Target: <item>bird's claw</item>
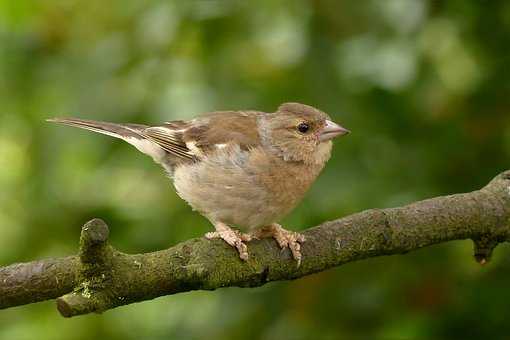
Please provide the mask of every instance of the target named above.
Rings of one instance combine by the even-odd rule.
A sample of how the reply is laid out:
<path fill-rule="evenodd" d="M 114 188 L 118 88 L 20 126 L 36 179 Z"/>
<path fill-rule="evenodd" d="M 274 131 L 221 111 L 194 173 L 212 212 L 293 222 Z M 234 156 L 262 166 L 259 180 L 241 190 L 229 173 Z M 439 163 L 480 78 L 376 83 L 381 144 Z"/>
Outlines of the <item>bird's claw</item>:
<path fill-rule="evenodd" d="M 272 233 L 272 237 L 276 240 L 281 249 L 289 248 L 291 252 L 293 257 L 297 262 L 297 266 L 299 267 L 301 263 L 302 258 L 301 249 L 301 243 L 305 242 L 305 238 L 302 234 L 284 229 L 279 224 L 273 224 L 271 229 Z"/>
<path fill-rule="evenodd" d="M 239 254 L 239 256 L 242 260 L 247 261 L 249 257 L 247 245 L 244 242 L 252 241 L 252 236 L 248 234 L 244 234 L 236 230 L 227 227 L 223 229 L 212 232 L 205 233 L 205 237 L 210 240 L 220 238 L 224 240 L 229 245 L 236 248 Z"/>

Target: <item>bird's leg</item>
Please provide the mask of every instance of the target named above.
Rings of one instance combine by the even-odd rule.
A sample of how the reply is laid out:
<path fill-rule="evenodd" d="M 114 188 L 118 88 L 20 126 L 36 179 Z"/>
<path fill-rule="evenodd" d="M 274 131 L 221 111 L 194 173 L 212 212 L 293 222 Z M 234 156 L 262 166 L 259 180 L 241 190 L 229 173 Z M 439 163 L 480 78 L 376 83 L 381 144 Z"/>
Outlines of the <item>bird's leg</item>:
<path fill-rule="evenodd" d="M 204 235 L 208 239 L 213 239 L 220 238 L 224 240 L 229 245 L 236 248 L 238 252 L 241 259 L 247 261 L 249 256 L 247 247 L 244 242 L 250 241 L 252 238 L 252 236 L 248 234 L 244 234 L 237 230 L 231 229 L 227 224 L 220 222 L 213 222 L 216 230 L 215 232 L 209 232 Z"/>
<path fill-rule="evenodd" d="M 281 249 L 289 248 L 292 254 L 294 259 L 298 262 L 298 267 L 301 263 L 302 256 L 300 251 L 301 247 L 301 243 L 305 242 L 305 238 L 304 235 L 291 231 L 284 229 L 280 224 L 274 223 L 270 225 L 259 229 L 255 231 L 252 235 L 255 238 L 273 237 L 277 242 Z"/>

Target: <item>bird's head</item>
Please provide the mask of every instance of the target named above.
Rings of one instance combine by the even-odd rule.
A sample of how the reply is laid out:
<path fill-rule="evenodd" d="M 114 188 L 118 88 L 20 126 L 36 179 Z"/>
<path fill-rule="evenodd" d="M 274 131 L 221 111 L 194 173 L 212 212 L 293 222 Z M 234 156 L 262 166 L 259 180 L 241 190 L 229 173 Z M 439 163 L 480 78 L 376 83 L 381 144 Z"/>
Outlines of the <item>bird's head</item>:
<path fill-rule="evenodd" d="M 265 142 L 277 151 L 285 160 L 292 161 L 300 161 L 311 164 L 321 164 L 329 159 L 331 147 L 331 140 L 336 137 L 348 134 L 350 131 L 333 122 L 327 114 L 313 107 L 298 103 L 285 103 L 280 106 L 276 112 L 264 116 L 261 126 L 263 138 Z"/>

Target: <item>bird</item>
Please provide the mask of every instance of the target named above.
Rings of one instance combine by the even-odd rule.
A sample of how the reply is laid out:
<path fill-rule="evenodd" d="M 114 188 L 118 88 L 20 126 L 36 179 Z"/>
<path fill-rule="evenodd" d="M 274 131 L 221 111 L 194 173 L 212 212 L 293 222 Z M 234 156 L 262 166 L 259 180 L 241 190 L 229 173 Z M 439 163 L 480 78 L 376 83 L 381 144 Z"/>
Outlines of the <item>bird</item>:
<path fill-rule="evenodd" d="M 290 102 L 281 104 L 275 112 L 264 112 L 255 110 L 217 111 L 202 114 L 191 120 L 176 120 L 157 125 L 149 125 L 105 122 L 75 118 L 52 118 L 47 121 L 84 129 L 124 140 L 162 166 L 172 181 L 178 195 L 192 207 L 211 222 L 216 230 L 205 234 L 206 239 L 221 239 L 237 250 L 240 260 L 248 261 L 249 257 L 247 243 L 254 239 L 273 237 L 281 249 L 288 248 L 299 267 L 302 259 L 301 246 L 306 240 L 303 234 L 285 229 L 278 222 L 300 202 L 331 156 L 332 139 L 350 133 L 347 129 L 332 121 L 328 114 L 314 107 L 299 103 Z"/>

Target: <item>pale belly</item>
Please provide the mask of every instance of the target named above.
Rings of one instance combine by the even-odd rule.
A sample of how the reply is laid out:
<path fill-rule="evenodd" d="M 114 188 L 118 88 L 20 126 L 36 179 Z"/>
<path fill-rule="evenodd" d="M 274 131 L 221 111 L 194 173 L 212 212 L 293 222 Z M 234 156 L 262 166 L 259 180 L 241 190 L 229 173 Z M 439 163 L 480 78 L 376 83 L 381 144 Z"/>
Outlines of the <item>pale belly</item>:
<path fill-rule="evenodd" d="M 175 188 L 180 196 L 191 205 L 193 209 L 198 211 L 212 222 L 222 222 L 246 231 L 255 228 L 265 226 L 278 221 L 297 205 L 321 169 L 302 177 L 299 165 L 287 166 L 283 160 L 266 154 L 261 150 L 244 151 L 236 147 L 217 153 L 197 163 L 177 167 L 173 175 Z"/>

